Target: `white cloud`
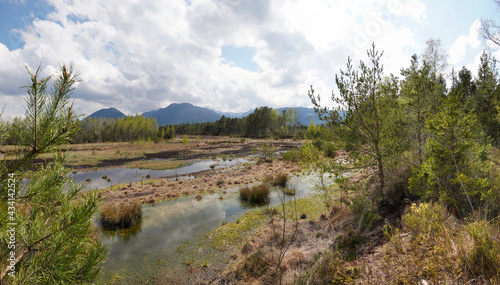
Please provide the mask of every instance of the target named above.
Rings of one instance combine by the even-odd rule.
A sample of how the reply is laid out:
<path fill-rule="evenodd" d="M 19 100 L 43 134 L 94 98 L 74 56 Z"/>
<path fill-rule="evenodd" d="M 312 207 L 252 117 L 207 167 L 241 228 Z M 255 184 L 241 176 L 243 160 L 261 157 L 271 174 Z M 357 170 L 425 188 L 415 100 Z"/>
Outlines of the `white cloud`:
<path fill-rule="evenodd" d="M 310 105 L 307 90 L 312 83 L 318 92 L 327 96 L 334 87 L 333 78 L 340 68 L 344 68 L 348 56 L 353 57 L 355 65 L 361 59 L 366 59 L 366 51 L 374 40 L 378 49 L 385 50 L 383 61 L 388 72 L 398 73 L 402 61 L 407 61 L 410 55 L 404 51 L 415 46 L 413 31 L 395 21 L 402 17 L 421 22 L 425 17 L 425 6 L 418 0 L 399 2 L 393 0 L 351 1 L 330 0 L 248 1 L 197 0 L 188 5 L 183 1 L 150 2 L 146 5 L 140 2 L 117 0 L 100 1 L 94 0 L 75 0 L 70 2 L 61 0 L 48 0 L 55 9 L 45 20 L 36 19 L 28 29 L 19 32 L 25 44 L 21 49 L 10 51 L 0 43 L 0 57 L 5 64 L 0 65 L 0 102 L 7 102 L 7 95 L 11 98 L 22 96 L 23 92 L 17 88 L 26 82 L 25 64 L 35 69 L 41 62 L 46 68 L 45 73 L 57 69 L 58 65 L 72 61 L 82 75 L 82 80 L 73 97 L 82 112 L 88 114 L 101 108 L 113 106 L 129 114 L 140 113 L 176 102 L 187 102 L 224 111 L 245 111 L 260 105 L 267 105 L 276 107 Z M 251 72 L 225 62 L 220 53 L 223 45 L 248 46 L 257 49 L 253 60 L 260 66 L 260 72 Z"/>
<path fill-rule="evenodd" d="M 455 65 L 459 63 L 464 59 L 466 55 L 466 51 L 467 47 L 473 48 L 477 48 L 481 43 L 478 31 L 481 27 L 481 22 L 478 18 L 471 26 L 469 29 L 469 35 L 462 35 L 457 38 L 454 43 L 451 47 L 449 51 L 449 62 L 451 65 Z"/>

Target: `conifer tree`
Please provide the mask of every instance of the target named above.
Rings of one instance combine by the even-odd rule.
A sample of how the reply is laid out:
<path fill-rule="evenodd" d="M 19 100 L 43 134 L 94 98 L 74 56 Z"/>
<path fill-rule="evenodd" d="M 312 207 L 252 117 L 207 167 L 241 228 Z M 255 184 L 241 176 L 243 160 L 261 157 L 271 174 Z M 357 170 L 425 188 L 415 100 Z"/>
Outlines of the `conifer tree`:
<path fill-rule="evenodd" d="M 26 102 L 26 127 L 20 133 L 21 142 L 24 147 L 16 160 L 9 163 L 2 162 L 0 170 L 0 279 L 2 284 L 72 284 L 89 283 L 96 279 L 99 273 L 98 265 L 104 258 L 105 250 L 98 238 L 91 222 L 91 217 L 97 208 L 98 200 L 97 194 L 91 192 L 81 193 L 82 188 L 71 182 L 68 176 L 69 169 L 65 167 L 65 155 L 57 151 L 58 147 L 68 142 L 77 130 L 78 126 L 73 106 L 70 102 L 70 95 L 78 78 L 78 74 L 73 72 L 71 67 L 62 66 L 60 72 L 56 77 L 51 94 L 47 94 L 46 88 L 50 78 L 40 78 L 40 67 L 33 73 L 29 72 L 30 84 L 26 87 L 28 95 Z M 28 168 L 33 167 L 33 161 L 40 153 L 53 152 L 54 161 L 40 167 L 29 176 L 29 181 L 23 185 L 20 181 Z M 15 193 L 7 189 L 16 189 Z"/>
<path fill-rule="evenodd" d="M 476 81 L 477 90 L 474 97 L 471 100 L 473 108 L 477 115 L 479 121 L 485 133 L 492 141 L 493 145 L 498 146 L 500 143 L 500 134 L 499 107 L 500 91 L 497 87 L 497 82 L 494 62 L 491 61 L 487 53 L 483 52 L 480 59 L 480 64 Z"/>
<path fill-rule="evenodd" d="M 443 96 L 443 87 L 436 74 L 432 72 L 432 66 L 424 60 L 423 64 L 419 65 L 418 59 L 415 54 L 412 59 L 410 68 L 402 69 L 402 74 L 406 78 L 402 81 L 401 88 L 401 95 L 404 101 L 404 105 L 407 112 L 406 116 L 411 128 L 410 132 L 412 139 L 415 143 L 418 160 L 418 164 L 422 164 L 423 160 L 426 140 L 428 134 L 426 132 L 425 121 L 433 111 L 440 104 L 440 100 Z"/>
<path fill-rule="evenodd" d="M 338 137 L 354 149 L 369 156 L 375 163 L 373 164 L 377 167 L 378 185 L 378 190 L 374 195 L 379 197 L 385 187 L 386 180 L 384 166 L 384 159 L 382 147 L 383 141 L 383 121 L 379 103 L 382 93 L 379 87 L 382 80 L 383 71 L 383 67 L 380 63 L 381 53 L 375 49 L 374 43 L 371 50 L 366 51 L 371 65 L 365 64 L 362 60 L 360 63 L 359 71 L 353 69 L 352 62 L 349 57 L 347 64 L 347 71 L 340 71 L 340 76 L 336 76 L 336 82 L 339 92 L 338 96 L 332 93 L 332 100 L 338 105 L 330 109 L 321 105 L 320 99 L 320 95 L 315 95 L 312 86 L 308 94 L 320 118 L 341 131 L 337 133 Z M 368 148 L 363 147 L 364 144 L 368 144 Z"/>
<path fill-rule="evenodd" d="M 472 211 L 478 209 L 481 203 L 491 196 L 488 177 L 489 166 L 487 162 L 489 147 L 485 142 L 483 134 L 477 123 L 475 112 L 468 112 L 462 100 L 462 95 L 455 91 L 450 93 L 445 99 L 438 112 L 427 120 L 427 126 L 430 136 L 427 141 L 427 156 L 421 167 L 416 169 L 409 181 L 409 190 L 425 200 L 441 200 L 457 211 L 459 215 L 465 216 Z"/>

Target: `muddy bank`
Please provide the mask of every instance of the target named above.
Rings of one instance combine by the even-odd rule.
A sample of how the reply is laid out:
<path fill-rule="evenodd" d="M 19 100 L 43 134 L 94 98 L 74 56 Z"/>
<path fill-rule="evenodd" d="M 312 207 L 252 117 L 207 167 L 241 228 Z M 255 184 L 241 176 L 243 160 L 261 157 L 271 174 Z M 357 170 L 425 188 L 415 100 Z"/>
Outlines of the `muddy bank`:
<path fill-rule="evenodd" d="M 237 187 L 254 183 L 262 180 L 268 176 L 280 173 L 294 173 L 300 171 L 300 166 L 294 163 L 275 160 L 271 162 L 252 163 L 245 165 L 219 171 L 213 170 L 198 173 L 190 179 L 173 181 L 164 179 L 148 183 L 131 183 L 127 185 L 112 188 L 102 192 L 102 198 L 106 201 L 124 201 L 139 200 L 144 203 L 154 203 L 171 199 L 187 195 L 214 193 L 221 193 L 227 188 Z"/>

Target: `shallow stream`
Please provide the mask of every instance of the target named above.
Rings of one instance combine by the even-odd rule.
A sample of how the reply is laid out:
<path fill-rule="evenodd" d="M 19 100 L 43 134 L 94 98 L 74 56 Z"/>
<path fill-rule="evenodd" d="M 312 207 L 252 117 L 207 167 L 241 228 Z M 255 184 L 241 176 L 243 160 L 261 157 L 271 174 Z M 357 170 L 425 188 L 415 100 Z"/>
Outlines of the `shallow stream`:
<path fill-rule="evenodd" d="M 215 169 L 222 169 L 242 164 L 247 162 L 250 160 L 243 158 L 236 158 L 231 160 L 215 159 L 204 160 L 196 161 L 188 165 L 175 169 L 157 170 L 134 168 L 101 169 L 94 171 L 79 172 L 73 175 L 73 180 L 77 183 L 83 183 L 87 189 L 103 189 L 117 184 L 132 183 L 136 183 L 145 180 L 167 177 L 176 178 L 180 176 L 185 176 L 208 170 L 212 167 Z"/>
<path fill-rule="evenodd" d="M 207 195 L 200 201 L 195 200 L 193 196 L 184 197 L 152 205 L 143 205 L 143 216 L 142 223 L 134 228 L 126 231 L 102 234 L 102 241 L 108 249 L 108 254 L 103 269 L 104 274 L 100 280 L 105 282 L 113 280 L 120 284 L 137 284 L 147 282 L 155 283 L 155 277 L 160 276 L 167 278 L 172 278 L 185 271 L 186 267 L 183 263 L 183 257 L 180 248 L 183 244 L 195 241 L 224 222 L 232 222 L 236 220 L 244 213 L 256 209 L 240 202 L 237 193 L 237 188 L 227 189 L 227 194 L 217 194 Z M 311 184 L 308 180 L 302 177 L 293 177 L 289 182 L 296 191 L 296 198 L 304 197 L 310 192 Z M 270 205 L 276 205 L 280 203 L 276 191 L 272 191 Z M 220 199 L 221 195 L 225 199 Z"/>

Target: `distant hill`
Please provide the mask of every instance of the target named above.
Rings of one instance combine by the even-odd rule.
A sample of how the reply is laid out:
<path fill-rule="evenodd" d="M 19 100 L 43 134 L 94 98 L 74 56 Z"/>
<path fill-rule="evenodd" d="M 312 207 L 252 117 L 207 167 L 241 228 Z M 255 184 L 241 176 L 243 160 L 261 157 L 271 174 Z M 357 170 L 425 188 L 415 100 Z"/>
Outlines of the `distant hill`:
<path fill-rule="evenodd" d="M 206 108 L 195 106 L 189 103 L 173 103 L 167 107 L 142 113 L 142 115 L 146 117 L 156 118 L 159 125 L 162 126 L 173 124 L 192 123 L 214 122 L 221 118 L 223 115 L 230 118 L 242 118 L 252 113 L 254 109 L 241 113 L 219 112 Z M 313 116 L 316 125 L 324 123 L 318 117 L 313 108 L 297 107 L 291 107 L 298 110 L 297 120 L 303 125 L 308 126 L 310 122 Z M 106 109 L 102 109 L 93 113 L 86 118 L 97 118 L 101 117 L 105 119 L 112 118 L 126 118 L 125 114 L 115 108 L 108 108 Z M 276 109 L 280 112 L 289 108 L 288 107 Z"/>
<path fill-rule="evenodd" d="M 127 116 L 115 108 L 108 108 L 106 109 L 102 109 L 95 112 L 90 115 L 86 118 L 84 119 L 91 118 L 102 118 L 107 119 L 111 118 L 115 119 L 120 118 L 124 118 Z"/>
<path fill-rule="evenodd" d="M 221 114 L 219 114 L 211 109 L 195 106 L 189 103 L 173 103 L 167 107 L 143 113 L 142 115 L 146 117 L 150 117 L 155 118 L 160 126 L 170 125 L 171 124 L 194 123 L 210 122 L 214 122 L 221 118 Z"/>

